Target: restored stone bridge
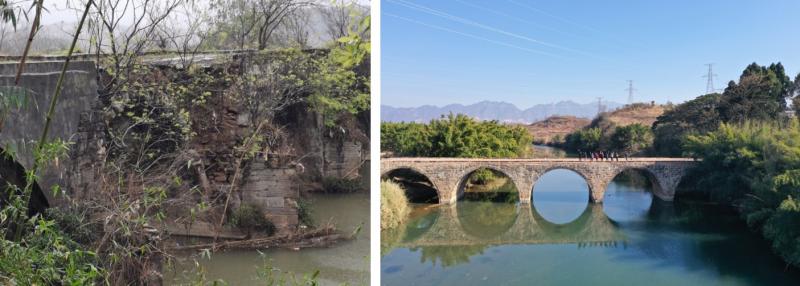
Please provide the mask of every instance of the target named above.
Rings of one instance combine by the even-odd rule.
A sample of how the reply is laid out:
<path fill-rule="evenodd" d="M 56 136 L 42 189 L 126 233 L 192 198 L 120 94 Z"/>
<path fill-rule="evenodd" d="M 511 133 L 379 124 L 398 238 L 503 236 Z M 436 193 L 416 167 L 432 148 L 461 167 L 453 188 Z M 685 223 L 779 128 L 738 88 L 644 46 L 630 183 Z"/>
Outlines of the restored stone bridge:
<path fill-rule="evenodd" d="M 542 159 L 484 159 L 462 158 L 382 158 L 380 168 L 382 177 L 389 175 L 392 171 L 405 169 L 414 171 L 428 178 L 433 186 L 437 191 L 440 203 L 454 203 L 463 193 L 465 181 L 471 173 L 481 168 L 486 168 L 501 172 L 510 178 L 518 189 L 521 203 L 529 203 L 534 186 L 540 176 L 551 170 L 558 169 L 566 169 L 574 171 L 583 177 L 589 186 L 591 202 L 602 202 L 608 184 L 621 172 L 628 169 L 641 170 L 653 184 L 653 194 L 660 199 L 667 201 L 672 201 L 674 197 L 676 188 L 687 171 L 697 163 L 693 159 L 685 158 L 631 158 L 627 160 L 613 161 L 591 161 L 574 158 Z"/>

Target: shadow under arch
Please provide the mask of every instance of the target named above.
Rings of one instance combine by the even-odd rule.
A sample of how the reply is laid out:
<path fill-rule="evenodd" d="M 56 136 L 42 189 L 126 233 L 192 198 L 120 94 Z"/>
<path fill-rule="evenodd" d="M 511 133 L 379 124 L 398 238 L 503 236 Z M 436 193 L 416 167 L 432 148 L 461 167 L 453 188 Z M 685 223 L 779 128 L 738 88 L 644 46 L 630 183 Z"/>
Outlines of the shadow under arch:
<path fill-rule="evenodd" d="M 713 200 L 710 193 L 705 192 L 701 189 L 702 184 L 700 182 L 702 174 L 694 169 L 690 169 L 680 179 L 680 180 L 676 186 L 673 202 L 679 202 L 684 200 L 695 201 Z"/>
<path fill-rule="evenodd" d="M 659 187 L 658 182 L 654 174 L 650 171 L 644 168 L 631 167 L 622 169 L 613 177 L 606 187 L 602 206 L 606 214 L 610 217 L 624 223 L 646 219 L 649 210 L 657 197 L 654 190 Z"/>
<path fill-rule="evenodd" d="M 0 147 L 0 208 L 4 207 L 8 200 L 11 193 L 7 191 L 16 186 L 20 191 L 26 186 L 26 178 L 25 169 L 21 164 L 17 162 Z M 32 191 L 31 196 L 28 202 L 28 208 L 27 215 L 30 216 L 44 212 L 50 206 L 48 201 L 38 184 L 35 181 L 32 185 Z"/>
<path fill-rule="evenodd" d="M 411 167 L 400 167 L 387 171 L 381 175 L 381 180 L 389 180 L 402 186 L 405 192 L 405 194 L 411 203 L 416 203 L 439 204 L 439 190 L 429 178 L 421 172 Z"/>
<path fill-rule="evenodd" d="M 480 201 L 487 201 L 509 203 L 515 203 L 519 201 L 519 191 L 513 179 L 505 172 L 497 168 L 489 166 L 483 166 L 469 170 L 460 178 L 457 191 L 457 196 L 458 200 Z"/>

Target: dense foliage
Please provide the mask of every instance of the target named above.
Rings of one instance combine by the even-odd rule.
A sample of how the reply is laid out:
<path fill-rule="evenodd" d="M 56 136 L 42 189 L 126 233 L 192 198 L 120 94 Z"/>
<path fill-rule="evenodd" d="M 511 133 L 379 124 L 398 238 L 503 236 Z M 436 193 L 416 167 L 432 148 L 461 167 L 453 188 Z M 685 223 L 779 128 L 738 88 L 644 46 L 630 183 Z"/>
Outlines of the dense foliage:
<path fill-rule="evenodd" d="M 649 127 L 637 123 L 629 125 L 616 127 L 615 130 L 610 139 L 611 143 L 611 149 L 625 153 L 632 154 L 641 153 L 651 146 L 653 141 L 653 134 Z"/>
<path fill-rule="evenodd" d="M 528 132 L 522 127 L 503 125 L 496 121 L 478 121 L 461 114 L 457 115 L 451 114 L 438 120 L 432 120 L 428 124 L 412 123 L 382 123 L 381 130 L 381 145 L 383 151 L 390 151 L 402 156 L 443 157 L 516 157 L 523 156 L 529 152 L 532 143 L 532 139 Z"/>
<path fill-rule="evenodd" d="M 594 151 L 599 150 L 601 146 L 602 132 L 600 129 L 601 128 L 593 127 L 592 128 L 582 129 L 577 130 L 567 135 L 564 140 L 563 147 L 569 150 L 573 150 Z"/>
<path fill-rule="evenodd" d="M 655 137 L 653 147 L 655 153 L 666 156 L 681 156 L 682 150 L 682 145 L 687 135 L 692 134 L 698 134 L 714 130 L 719 126 L 720 118 L 717 108 L 722 94 L 715 93 L 700 96 L 694 99 L 678 105 L 662 114 L 653 125 L 653 132 Z"/>
<path fill-rule="evenodd" d="M 703 175 L 698 180 L 697 189 L 702 191 L 714 200 L 737 206 L 748 225 L 762 233 L 771 243 L 776 252 L 792 265 L 800 267 L 800 177 L 800 123 L 794 120 L 787 124 L 771 123 L 753 123 L 747 122 L 737 125 L 723 124 L 716 130 L 703 135 L 689 135 L 685 147 L 690 155 L 703 159 L 695 172 Z"/>
<path fill-rule="evenodd" d="M 656 154 L 666 156 L 680 156 L 682 152 L 681 146 L 690 134 L 700 134 L 715 130 L 720 123 L 740 123 L 753 120 L 758 121 L 774 122 L 786 120 L 787 98 L 791 97 L 798 89 L 796 83 L 800 84 L 797 80 L 793 83 L 785 73 L 784 67 L 780 63 L 763 66 L 753 63 L 743 71 L 738 82 L 731 81 L 722 94 L 715 93 L 704 95 L 676 106 L 659 117 L 652 127 L 655 135 L 653 150 Z M 800 106 L 794 105 L 795 110 Z"/>

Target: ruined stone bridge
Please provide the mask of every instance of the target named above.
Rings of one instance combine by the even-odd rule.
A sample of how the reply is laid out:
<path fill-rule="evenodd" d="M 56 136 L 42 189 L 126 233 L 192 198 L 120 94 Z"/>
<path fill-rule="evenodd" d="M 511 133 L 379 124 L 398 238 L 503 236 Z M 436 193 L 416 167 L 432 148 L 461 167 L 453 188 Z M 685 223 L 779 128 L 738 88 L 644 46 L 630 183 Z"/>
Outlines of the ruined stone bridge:
<path fill-rule="evenodd" d="M 33 149 L 44 127 L 45 115 L 55 91 L 57 82 L 63 66 L 63 61 L 41 61 L 31 60 L 27 64 L 21 78 L 19 86 L 29 91 L 25 104 L 19 109 L 11 109 L 0 128 L 0 150 L 16 154 L 16 162 L 12 162 L 0 155 L 0 187 L 5 180 L 14 181 L 27 169 L 31 168 L 34 162 Z M 93 61 L 72 61 L 66 72 L 59 101 L 56 107 L 49 134 L 49 140 L 60 139 L 69 142 L 80 142 L 79 138 L 86 133 L 79 129 L 82 120 L 88 120 L 89 110 L 97 101 L 97 71 Z M 77 144 L 70 146 L 70 156 L 58 164 L 52 164 L 45 167 L 38 181 L 41 191 L 34 190 L 34 204 L 57 205 L 59 201 L 50 190 L 55 185 L 68 187 L 72 174 L 68 170 L 77 162 L 72 159 L 86 147 Z M 19 64 L 15 61 L 3 62 L 0 57 L 0 87 L 10 87 L 15 85 L 15 76 Z"/>
<path fill-rule="evenodd" d="M 665 201 L 672 201 L 674 197 L 676 188 L 687 171 L 697 163 L 691 158 L 631 158 L 627 160 L 621 159 L 617 161 L 591 161 L 574 158 L 540 159 L 484 159 L 462 158 L 382 158 L 380 167 L 381 177 L 387 176 L 391 172 L 404 169 L 414 171 L 428 178 L 433 188 L 437 190 L 439 203 L 454 203 L 463 192 L 467 178 L 473 172 L 481 168 L 487 168 L 503 173 L 512 180 L 519 192 L 520 202 L 529 204 L 534 186 L 538 179 L 548 171 L 556 169 L 565 169 L 574 171 L 584 178 L 589 186 L 591 202 L 602 202 L 608 184 L 621 172 L 629 169 L 640 170 L 645 174 L 653 185 L 653 194 L 658 198 Z"/>

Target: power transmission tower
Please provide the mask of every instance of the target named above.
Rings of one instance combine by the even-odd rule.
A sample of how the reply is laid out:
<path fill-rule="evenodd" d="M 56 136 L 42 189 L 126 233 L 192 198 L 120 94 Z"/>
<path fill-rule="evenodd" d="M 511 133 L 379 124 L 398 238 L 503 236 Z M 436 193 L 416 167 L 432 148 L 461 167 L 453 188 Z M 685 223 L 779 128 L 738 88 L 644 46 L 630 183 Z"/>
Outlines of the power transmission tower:
<path fill-rule="evenodd" d="M 598 101 L 598 114 L 605 112 L 605 107 L 602 103 L 602 97 L 597 97 Z"/>
<path fill-rule="evenodd" d="M 629 86 L 626 90 L 627 92 L 628 90 L 628 104 L 630 104 L 634 103 L 634 91 L 637 90 L 633 88 L 633 80 L 628 80 Z"/>
<path fill-rule="evenodd" d="M 708 71 L 707 75 L 703 76 L 703 78 L 707 78 L 707 85 L 706 94 L 710 94 L 715 92 L 716 90 L 715 91 L 713 80 L 716 75 L 717 77 L 717 75 L 713 73 L 713 63 L 706 64 L 707 67 L 708 65 Z"/>

